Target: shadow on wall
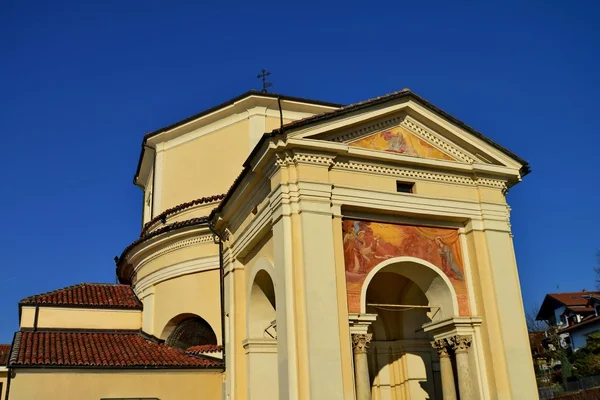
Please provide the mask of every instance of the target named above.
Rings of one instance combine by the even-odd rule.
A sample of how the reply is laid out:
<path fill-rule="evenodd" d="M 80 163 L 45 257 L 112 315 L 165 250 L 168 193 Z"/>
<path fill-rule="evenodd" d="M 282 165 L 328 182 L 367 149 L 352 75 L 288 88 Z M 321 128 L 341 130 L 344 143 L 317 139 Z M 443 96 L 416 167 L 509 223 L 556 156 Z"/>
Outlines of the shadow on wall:
<path fill-rule="evenodd" d="M 438 362 L 437 357 L 430 344 L 431 336 L 423 331 L 422 325 L 431 321 L 431 313 L 428 307 L 429 302 L 425 294 L 415 282 L 397 273 L 380 271 L 370 281 L 366 296 L 367 313 L 377 314 L 377 319 L 369 328 L 373 336 L 368 352 L 369 370 L 374 398 L 393 398 L 399 394 L 409 394 L 411 399 L 441 399 L 441 384 L 439 374 L 434 373 L 434 364 Z M 404 307 L 408 305 L 418 306 L 414 308 Z"/>

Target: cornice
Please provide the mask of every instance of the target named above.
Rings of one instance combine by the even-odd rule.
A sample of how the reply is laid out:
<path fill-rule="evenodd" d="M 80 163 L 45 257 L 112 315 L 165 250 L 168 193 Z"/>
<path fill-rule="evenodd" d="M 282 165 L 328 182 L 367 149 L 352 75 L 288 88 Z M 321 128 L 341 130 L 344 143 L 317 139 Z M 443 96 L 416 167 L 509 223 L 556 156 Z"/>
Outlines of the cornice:
<path fill-rule="evenodd" d="M 169 241 L 178 240 L 172 236 L 184 233 L 187 235 L 192 231 L 200 229 L 208 231 L 208 217 L 194 218 L 188 220 L 175 222 L 147 234 L 139 238 L 124 249 L 120 257 L 116 258 L 117 271 L 117 275 L 121 283 L 130 283 L 133 276 L 132 263 L 142 255 L 149 251 L 151 251 L 158 246 L 165 240 Z M 172 232 L 173 235 L 165 235 Z"/>
<path fill-rule="evenodd" d="M 149 252 L 147 257 L 139 260 L 134 268 L 134 273 L 138 273 L 147 264 L 168 253 L 184 248 L 206 243 L 214 243 L 213 235 L 210 231 L 209 233 L 195 236 L 187 239 L 181 239 L 173 242 L 159 249 Z"/>
<path fill-rule="evenodd" d="M 155 217 L 145 224 L 141 232 L 140 237 L 144 236 L 146 234 L 151 231 L 159 225 L 159 223 L 166 224 L 168 218 L 178 214 L 183 211 L 198 205 L 207 205 L 213 203 L 217 203 L 221 201 L 225 196 L 225 194 L 215 194 L 217 195 L 208 196 L 197 199 L 177 205 L 166 210 L 159 214 Z"/>
<path fill-rule="evenodd" d="M 133 288 L 135 292 L 138 296 L 150 287 L 156 284 L 167 280 L 194 273 L 214 270 L 219 268 L 219 256 L 209 256 L 185 261 L 183 262 L 166 266 L 143 277 L 137 281 Z"/>

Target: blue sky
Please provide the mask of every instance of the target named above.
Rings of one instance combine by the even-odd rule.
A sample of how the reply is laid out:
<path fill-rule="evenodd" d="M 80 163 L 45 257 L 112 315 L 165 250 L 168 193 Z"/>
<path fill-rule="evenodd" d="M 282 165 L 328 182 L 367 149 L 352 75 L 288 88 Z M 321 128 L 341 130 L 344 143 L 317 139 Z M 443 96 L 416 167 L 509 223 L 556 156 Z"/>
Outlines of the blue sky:
<path fill-rule="evenodd" d="M 0 208 L 4 211 L 0 233 L 0 342 L 9 342 L 18 322 L 17 302 L 24 297 L 79 282 L 114 282 L 114 257 L 140 234 L 141 191 L 131 183 L 144 134 L 259 86 L 255 76 L 263 66 L 272 72 L 273 92 L 345 103 L 366 99 L 407 87 L 530 161 L 533 172 L 509 193 L 519 272 L 526 308 L 540 302 L 546 292 L 594 289 L 595 252 L 600 246 L 598 206 L 600 174 L 598 166 L 600 66 L 598 4 L 581 2 L 409 2 L 371 3 L 331 2 L 181 2 L 133 1 L 63 2 L 0 0 L 0 131 L 2 143 Z"/>

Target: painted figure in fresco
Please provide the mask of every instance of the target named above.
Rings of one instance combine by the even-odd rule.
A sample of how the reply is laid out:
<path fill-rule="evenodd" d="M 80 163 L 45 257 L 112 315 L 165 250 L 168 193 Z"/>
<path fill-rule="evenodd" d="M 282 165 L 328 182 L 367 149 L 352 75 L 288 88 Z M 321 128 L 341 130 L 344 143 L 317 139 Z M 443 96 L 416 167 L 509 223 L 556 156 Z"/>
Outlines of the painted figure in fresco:
<path fill-rule="evenodd" d="M 460 268 L 456 262 L 452 251 L 450 247 L 444 243 L 441 237 L 437 236 L 435 239 L 438 251 L 442 261 L 442 267 L 445 274 L 450 277 L 454 278 L 458 280 L 464 280 L 463 275 Z"/>
<path fill-rule="evenodd" d="M 378 254 L 377 250 L 379 246 L 379 238 L 373 235 L 372 229 L 366 224 L 357 221 L 345 225 L 344 244 L 344 249 L 346 264 L 346 271 L 357 274 L 365 274 L 372 263 L 373 259 L 382 259 L 389 258 L 390 256 Z"/>
<path fill-rule="evenodd" d="M 415 154 L 414 150 L 409 146 L 401 132 L 386 131 L 382 133 L 382 137 L 388 142 L 388 148 L 384 151 L 394 152 L 396 153 L 413 155 Z"/>

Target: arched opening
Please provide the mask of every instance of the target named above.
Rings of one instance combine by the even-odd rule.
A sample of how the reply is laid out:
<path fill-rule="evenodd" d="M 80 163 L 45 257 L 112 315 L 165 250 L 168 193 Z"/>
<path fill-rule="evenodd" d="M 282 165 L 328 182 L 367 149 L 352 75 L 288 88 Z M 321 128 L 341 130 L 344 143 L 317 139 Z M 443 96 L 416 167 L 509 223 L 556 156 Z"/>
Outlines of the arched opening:
<path fill-rule="evenodd" d="M 278 399 L 278 364 L 277 341 L 276 309 L 275 288 L 272 278 L 268 271 L 272 272 L 272 266 L 268 261 L 256 262 L 248 290 L 247 329 L 247 338 L 244 342 L 247 358 L 248 398 L 255 399 Z"/>
<path fill-rule="evenodd" d="M 369 371 L 372 387 L 373 397 L 380 399 L 442 399 L 438 357 L 431 345 L 432 336 L 423 330 L 423 325 L 456 315 L 457 311 L 456 297 L 450 283 L 425 261 L 408 257 L 387 260 L 373 269 L 365 281 L 361 296 L 361 307 L 364 312 L 377 315 L 376 319 L 368 329 L 373 336 L 368 351 Z"/>
<path fill-rule="evenodd" d="M 182 349 L 186 349 L 192 346 L 203 345 L 217 345 L 217 336 L 209 323 L 199 316 L 192 314 L 182 314 L 169 321 L 161 336 L 165 340 L 166 344 Z"/>
<path fill-rule="evenodd" d="M 276 307 L 275 292 L 273 282 L 269 274 L 265 270 L 261 270 L 256 273 L 250 292 L 248 319 L 248 338 L 276 338 L 276 326 L 275 322 L 276 316 Z"/>

